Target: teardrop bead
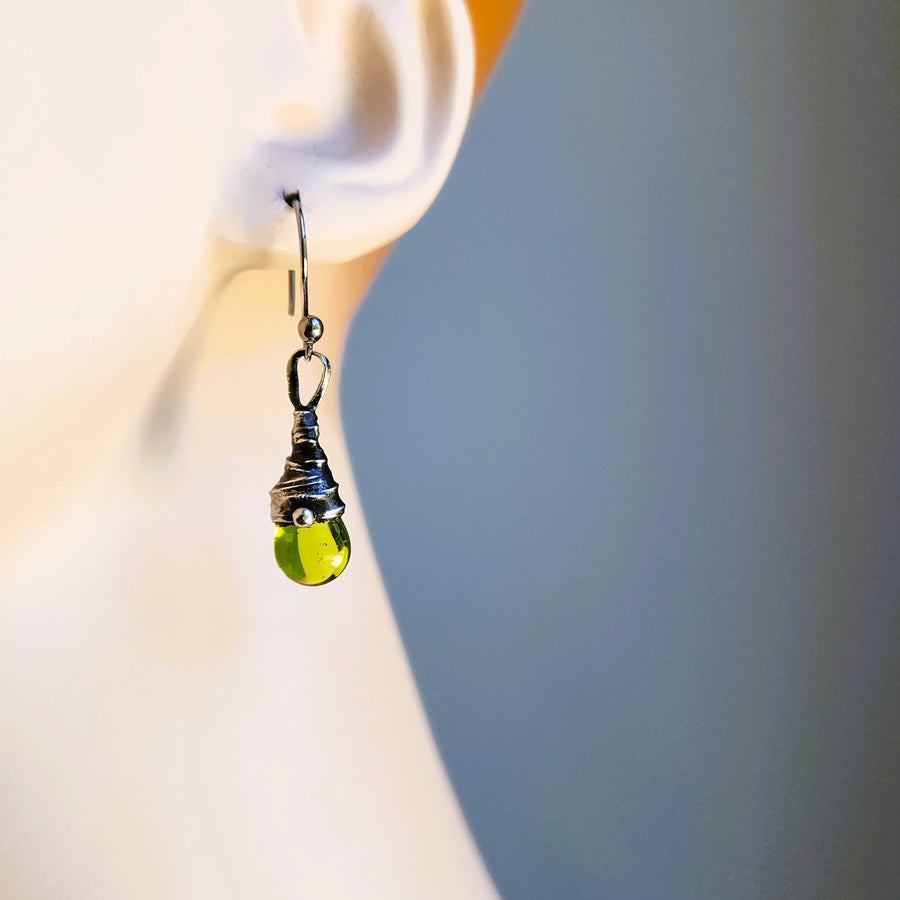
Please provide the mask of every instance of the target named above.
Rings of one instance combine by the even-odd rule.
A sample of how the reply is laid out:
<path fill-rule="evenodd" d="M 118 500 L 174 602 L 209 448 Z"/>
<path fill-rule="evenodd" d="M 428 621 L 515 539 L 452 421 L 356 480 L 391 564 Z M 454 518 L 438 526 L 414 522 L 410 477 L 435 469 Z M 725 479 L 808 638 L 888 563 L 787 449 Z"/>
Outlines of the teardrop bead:
<path fill-rule="evenodd" d="M 350 555 L 350 542 L 348 533 L 341 517 L 323 522 L 316 522 L 308 526 L 276 526 L 274 537 L 274 552 L 277 563 L 287 577 L 299 584 L 314 586 L 325 584 L 337 578 L 347 565 Z"/>

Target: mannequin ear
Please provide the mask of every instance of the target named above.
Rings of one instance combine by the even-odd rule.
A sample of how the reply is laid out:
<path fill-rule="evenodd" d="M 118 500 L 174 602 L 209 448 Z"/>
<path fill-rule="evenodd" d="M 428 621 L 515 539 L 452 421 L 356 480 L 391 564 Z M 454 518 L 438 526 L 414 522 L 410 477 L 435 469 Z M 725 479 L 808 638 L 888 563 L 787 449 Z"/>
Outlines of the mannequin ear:
<path fill-rule="evenodd" d="M 296 259 L 296 230 L 281 193 L 285 190 L 300 192 L 309 239 L 310 260 L 316 263 L 337 263 L 361 256 L 395 240 L 422 216 L 442 186 L 460 144 L 471 109 L 474 73 L 474 52 L 472 30 L 464 0 L 384 0 L 376 4 L 352 0 L 295 0 L 299 81 L 287 97 L 265 112 L 255 127 L 243 156 L 225 187 L 212 232 L 253 258 L 255 267 L 289 265 Z"/>

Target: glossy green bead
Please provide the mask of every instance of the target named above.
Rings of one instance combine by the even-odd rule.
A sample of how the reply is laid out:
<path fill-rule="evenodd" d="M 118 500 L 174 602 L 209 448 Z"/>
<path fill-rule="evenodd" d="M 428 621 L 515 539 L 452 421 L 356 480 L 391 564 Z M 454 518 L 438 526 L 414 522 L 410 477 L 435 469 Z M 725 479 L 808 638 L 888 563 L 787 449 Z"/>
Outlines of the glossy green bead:
<path fill-rule="evenodd" d="M 277 563 L 288 578 L 300 584 L 313 586 L 325 584 L 336 578 L 346 568 L 350 555 L 350 542 L 348 533 L 342 519 L 338 518 L 324 522 L 316 522 L 308 526 L 276 526 L 274 537 L 274 550 Z"/>

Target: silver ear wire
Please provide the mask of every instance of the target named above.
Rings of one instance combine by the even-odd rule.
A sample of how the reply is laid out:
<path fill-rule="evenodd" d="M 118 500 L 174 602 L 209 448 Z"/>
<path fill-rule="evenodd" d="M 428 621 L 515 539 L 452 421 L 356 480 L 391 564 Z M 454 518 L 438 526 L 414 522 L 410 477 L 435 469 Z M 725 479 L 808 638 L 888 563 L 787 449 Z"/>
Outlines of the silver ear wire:
<path fill-rule="evenodd" d="M 320 318 L 309 315 L 308 288 L 308 254 L 305 221 L 302 210 L 299 191 L 289 192 L 283 191 L 284 201 L 294 210 L 297 225 L 301 263 L 301 274 L 303 301 L 303 313 L 298 325 L 298 332 L 304 344 L 304 355 L 307 360 L 311 358 L 313 345 L 322 335 L 325 328 Z M 289 272 L 289 291 L 288 314 L 294 316 L 296 301 L 296 271 L 292 269 Z"/>
<path fill-rule="evenodd" d="M 301 262 L 301 273 L 303 297 L 303 316 L 308 318 L 308 254 L 305 221 L 302 210 L 299 191 L 283 191 L 283 198 L 287 205 L 291 207 L 295 214 L 297 224 Z M 292 269 L 289 272 L 289 297 L 288 314 L 292 317 L 295 313 L 296 285 L 296 270 Z"/>

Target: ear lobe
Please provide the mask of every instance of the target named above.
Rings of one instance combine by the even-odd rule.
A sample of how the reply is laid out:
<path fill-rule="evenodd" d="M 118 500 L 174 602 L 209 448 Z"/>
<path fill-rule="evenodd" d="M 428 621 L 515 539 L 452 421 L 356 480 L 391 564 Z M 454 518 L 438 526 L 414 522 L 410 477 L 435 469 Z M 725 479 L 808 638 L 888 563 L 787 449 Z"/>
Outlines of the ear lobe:
<path fill-rule="evenodd" d="M 272 111 L 265 131 L 254 136 L 224 193 L 213 227 L 217 235 L 248 250 L 260 266 L 290 265 L 296 254 L 296 237 L 281 195 L 284 189 L 300 191 L 308 231 L 310 259 L 317 263 L 336 263 L 362 256 L 396 239 L 422 216 L 442 186 L 460 144 L 471 109 L 474 73 L 473 35 L 464 0 L 382 0 L 376 4 L 352 0 L 295 0 L 302 31 L 297 41 L 298 71 L 304 73 L 293 98 Z"/>

